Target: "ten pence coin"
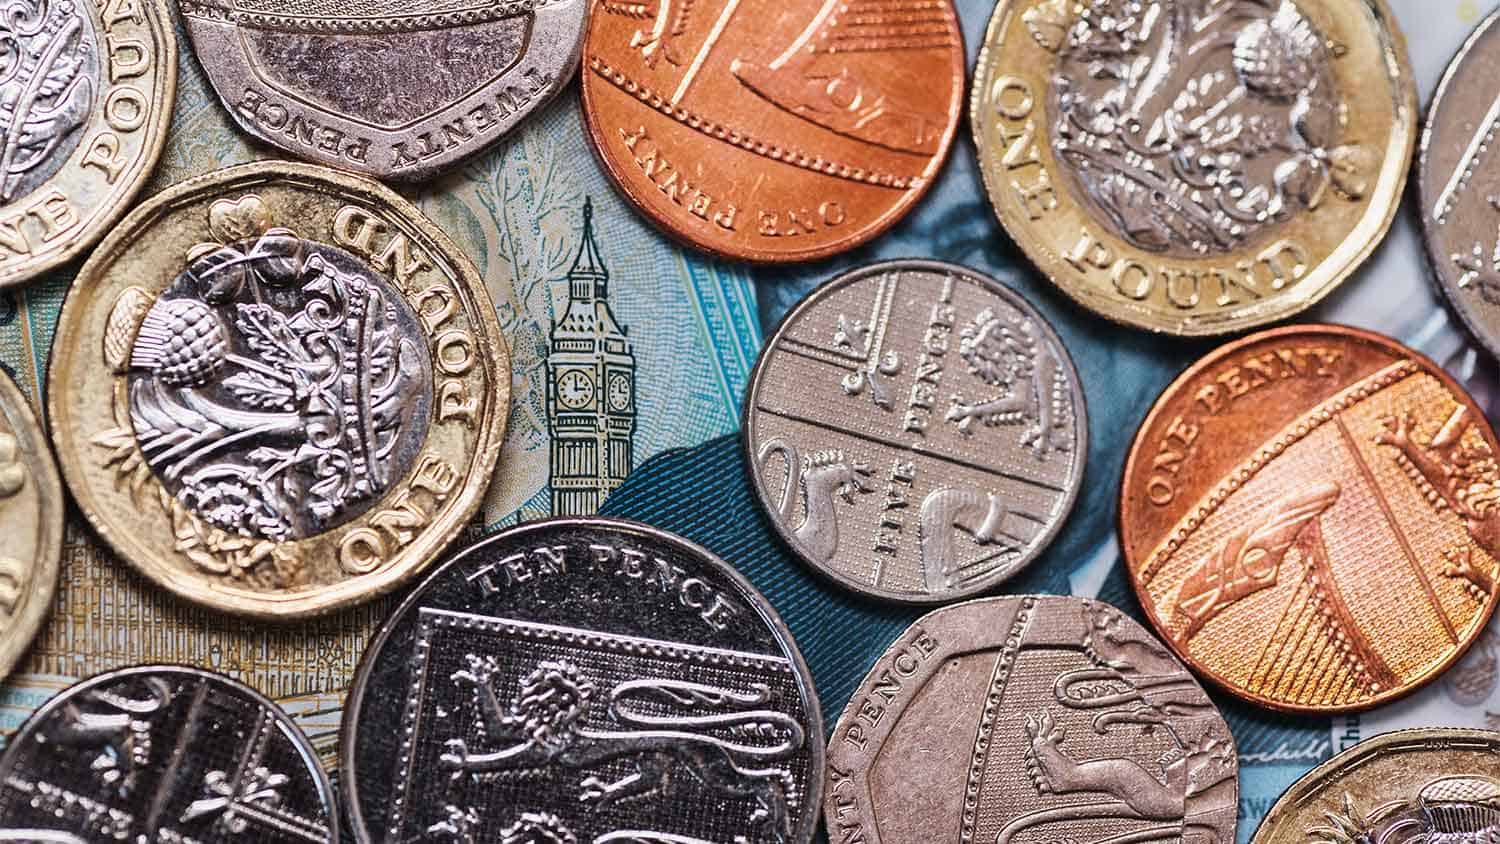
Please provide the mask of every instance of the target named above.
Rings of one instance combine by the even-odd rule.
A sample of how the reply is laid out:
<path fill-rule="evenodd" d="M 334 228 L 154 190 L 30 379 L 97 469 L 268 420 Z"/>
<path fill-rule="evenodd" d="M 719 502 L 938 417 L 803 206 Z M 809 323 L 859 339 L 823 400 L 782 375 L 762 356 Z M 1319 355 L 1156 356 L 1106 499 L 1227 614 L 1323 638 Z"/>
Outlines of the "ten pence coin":
<path fill-rule="evenodd" d="M 426 567 L 466 524 L 479 502 L 499 454 L 508 408 L 510 364 L 492 304 L 474 267 L 439 229 L 395 193 L 369 180 L 309 165 L 258 161 L 184 182 L 145 202 L 95 251 L 63 305 L 50 363 L 48 417 L 62 470 L 83 515 L 113 549 L 157 584 L 208 607 L 270 619 L 321 613 L 387 592 Z"/>
<path fill-rule="evenodd" d="M 486 148 L 556 95 L 573 76 L 581 45 L 588 0 L 179 0 L 184 24 L 205 74 L 236 123 L 252 135 L 301 158 L 386 179 L 413 181 L 428 179 Z"/>
<path fill-rule="evenodd" d="M 69 844 L 104 841 L 199 842 L 206 844 L 332 844 L 338 840 L 338 814 L 331 785 L 309 741 L 283 711 L 258 692 L 226 677 L 194 668 L 161 665 L 132 667 L 104 673 L 69 687 L 36 711 L 9 741 L 0 768 L 0 840 Z"/>
<path fill-rule="evenodd" d="M 752 375 L 743 417 L 743 443 L 756 495 L 774 528 L 803 562 L 842 585 L 873 597 L 920 604 L 948 601 L 993 588 L 1039 556 L 1060 528 L 1081 486 L 1088 445 L 1084 395 L 1067 350 L 1042 316 L 1010 288 L 969 268 L 931 261 L 901 260 L 864 266 L 824 283 L 789 312 L 766 345 Z"/>
<path fill-rule="evenodd" d="M 823 809 L 830 840 L 893 844 L 922 841 L 1010 844 L 1027 841 L 1186 841 L 1214 844 L 1234 843 L 1238 805 L 1237 756 L 1231 732 L 1208 696 L 1172 654 L 1139 625 L 1108 604 L 1073 597 L 1025 596 L 981 599 L 946 607 L 919 618 L 876 662 L 844 710 L 831 736 Z"/>
<path fill-rule="evenodd" d="M 177 50 L 170 13 L 164 0 L 138 0 L 127 4 L 77 0 L 10 0 L 0 18 L 0 126 L 0 287 L 23 283 L 80 255 L 117 222 L 153 170 L 163 149 L 176 93 Z"/>
<path fill-rule="evenodd" d="M 999 0 L 975 72 L 970 115 L 991 204 L 1008 233 L 1048 277 L 1069 296 L 1107 318 L 1156 331 L 1187 335 L 1224 334 L 1283 319 L 1324 298 L 1375 249 L 1396 213 L 1416 136 L 1416 93 L 1403 41 L 1384 0 L 1274 0 L 1220 3 L 1157 0 Z"/>
<path fill-rule="evenodd" d="M 65 500 L 61 482 L 46 437 L 25 396 L 9 377 L 0 373 L 0 679 L 15 667 L 48 617 L 58 579 L 64 527 Z"/>
<path fill-rule="evenodd" d="M 811 676 L 785 626 L 765 599 L 729 565 L 693 543 L 648 526 L 608 519 L 547 519 L 500 532 L 458 553 L 423 582 L 389 618 L 365 651 L 345 710 L 340 747 L 343 792 L 356 841 L 377 841 L 780 842 L 806 844 L 813 838 L 822 791 L 824 732 Z"/>
<path fill-rule="evenodd" d="M 698 2 L 604 0 L 594 5 L 585 40 L 582 76 L 583 109 L 591 143 L 605 170 L 627 198 L 660 228 L 692 246 L 732 259 L 768 262 L 808 261 L 838 253 L 874 238 L 895 224 L 930 186 L 948 153 L 961 115 L 966 62 L 958 20 L 949 0 L 702 0 Z"/>
<path fill-rule="evenodd" d="M 1500 733 L 1485 730 L 1435 728 L 1394 731 L 1361 742 L 1311 770 L 1289 788 L 1271 808 L 1250 840 L 1254 844 L 1355 844 L 1359 842 L 1484 842 L 1500 837 L 1500 771 L 1495 760 L 1500 751 Z"/>
<path fill-rule="evenodd" d="M 1494 607 L 1500 539 L 1500 477 L 1494 433 L 1482 412 L 1458 384 L 1431 361 L 1387 337 L 1342 326 L 1306 325 L 1261 332 L 1220 347 L 1192 366 L 1167 388 L 1142 424 L 1125 464 L 1119 515 L 1123 554 L 1142 606 L 1161 636 L 1189 664 L 1234 695 L 1276 709 L 1325 713 L 1367 709 L 1421 687 L 1458 659 L 1480 634 Z"/>

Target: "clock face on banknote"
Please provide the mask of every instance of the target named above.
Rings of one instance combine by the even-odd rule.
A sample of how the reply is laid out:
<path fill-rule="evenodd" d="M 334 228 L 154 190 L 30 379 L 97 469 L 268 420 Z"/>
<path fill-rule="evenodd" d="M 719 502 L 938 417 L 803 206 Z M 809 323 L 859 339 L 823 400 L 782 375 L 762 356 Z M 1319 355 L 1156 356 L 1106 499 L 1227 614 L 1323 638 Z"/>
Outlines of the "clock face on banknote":
<path fill-rule="evenodd" d="M 144 205 L 96 252 L 64 306 L 58 330 L 74 342 L 53 347 L 48 405 L 60 461 L 82 511 L 102 537 L 150 578 L 181 595 L 226 610 L 268 617 L 313 614 L 387 591 L 428 563 L 474 512 L 496 459 L 508 402 L 508 357 L 488 299 L 470 263 L 415 209 L 376 183 L 306 165 L 260 163 L 224 170 L 177 186 Z"/>

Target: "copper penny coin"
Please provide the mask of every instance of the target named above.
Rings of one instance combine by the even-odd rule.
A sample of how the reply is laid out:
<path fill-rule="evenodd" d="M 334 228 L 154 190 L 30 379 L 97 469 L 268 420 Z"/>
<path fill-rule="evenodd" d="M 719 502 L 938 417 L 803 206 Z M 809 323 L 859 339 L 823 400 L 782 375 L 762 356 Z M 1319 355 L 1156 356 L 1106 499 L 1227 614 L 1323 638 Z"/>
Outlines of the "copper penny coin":
<path fill-rule="evenodd" d="M 1500 35 L 1499 12 L 1484 21 L 1455 56 L 1435 94 L 1421 141 L 1417 175 L 1424 240 L 1439 287 L 1463 323 L 1492 354 L 1500 354 L 1500 233 L 1500 173 L 1494 155 L 1500 127 Z"/>
<path fill-rule="evenodd" d="M 607 173 L 639 210 L 667 232 L 696 247 L 729 258 L 764 262 L 813 260 L 851 248 L 890 228 L 927 189 L 949 151 L 960 115 L 966 71 L 961 34 L 950 0 L 701 0 L 697 2 L 603 0 L 593 7 L 584 42 L 582 98 L 590 139 Z"/>
<path fill-rule="evenodd" d="M 1359 743 L 1306 773 L 1274 804 L 1251 839 L 1251 844 L 1326 844 L 1495 841 L 1500 834 L 1500 778 L 1495 759 L 1500 752 L 1500 732 L 1471 729 L 1432 728 L 1393 731 Z"/>
<path fill-rule="evenodd" d="M 1019 841 L 1190 841 L 1199 844 L 1231 844 L 1235 839 L 1238 794 L 1236 749 L 1230 731 L 1210 699 L 1182 664 L 1145 629 L 1108 604 L 1074 597 L 1025 596 L 980 599 L 943 608 L 920 618 L 880 657 L 847 705 L 830 739 L 823 805 L 830 841 L 900 844 L 933 839 L 1008 844 Z"/>
<path fill-rule="evenodd" d="M 1500 481 L 1494 433 L 1473 400 L 1432 361 L 1382 335 L 1340 326 L 1304 325 L 1257 333 L 1213 351 L 1174 381 L 1153 407 L 1137 434 L 1124 471 L 1120 507 L 1122 550 L 1143 608 L 1163 638 L 1186 662 L 1233 694 L 1276 709 L 1326 712 L 1364 710 L 1407 693 L 1434 678 L 1470 646 L 1494 609 L 1500 537 Z"/>

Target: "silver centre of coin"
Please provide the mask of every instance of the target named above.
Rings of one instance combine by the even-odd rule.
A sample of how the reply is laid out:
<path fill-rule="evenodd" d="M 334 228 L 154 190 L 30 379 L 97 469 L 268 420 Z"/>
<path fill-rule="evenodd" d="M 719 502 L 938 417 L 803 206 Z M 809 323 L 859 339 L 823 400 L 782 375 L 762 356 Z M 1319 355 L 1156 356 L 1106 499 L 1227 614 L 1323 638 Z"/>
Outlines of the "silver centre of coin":
<path fill-rule="evenodd" d="M 0 207 L 28 194 L 57 172 L 77 147 L 92 111 L 99 80 L 99 58 L 93 48 L 96 40 L 91 16 L 76 5 L 89 0 L 10 0 L 0 12 L 0 119 L 4 126 L 0 139 Z"/>
<path fill-rule="evenodd" d="M 936 603 L 983 591 L 1011 576 L 1039 554 L 1059 528 L 1079 489 L 1085 460 L 1087 427 L 1083 393 L 1067 351 L 1045 320 L 1016 293 L 971 269 L 936 262 L 903 260 L 862 267 L 820 287 L 794 308 L 770 339 L 752 377 L 744 415 L 744 442 L 757 495 L 778 532 L 809 565 L 853 589 L 879 598 Z"/>
<path fill-rule="evenodd" d="M 280 542 L 318 534 L 360 515 L 409 470 L 426 437 L 432 389 L 432 364 L 419 321 L 398 291 L 360 259 L 336 247 L 301 238 L 289 229 L 272 228 L 256 238 L 208 246 L 142 316 L 129 353 L 129 408 L 136 441 L 149 466 L 168 491 L 208 524 L 233 533 Z M 110 321 L 130 323 L 135 302 L 123 295 Z"/>
<path fill-rule="evenodd" d="M 1051 134 L 1053 151 L 1093 205 L 1099 221 L 1139 248 L 1187 257 L 1227 253 L 1270 227 L 1319 204 L 1326 190 L 1357 192 L 1356 180 L 1345 180 L 1360 150 L 1339 144 L 1339 105 L 1326 41 L 1291 0 L 1206 4 L 1176 0 L 1090 0 L 1061 31 L 1045 10 L 1058 4 L 1043 4 L 1022 17 L 1039 43 L 1056 46 L 1058 54 L 1049 104 L 1055 129 Z"/>
<path fill-rule="evenodd" d="M 306 738 L 277 706 L 248 687 L 210 672 L 176 666 L 147 666 L 108 672 L 68 688 L 36 712 L 12 738 L 0 760 L 0 825 L 10 835 L 5 840 L 70 844 L 105 841 L 198 842 L 274 842 L 328 844 L 337 841 L 337 816 L 331 786 Z"/>

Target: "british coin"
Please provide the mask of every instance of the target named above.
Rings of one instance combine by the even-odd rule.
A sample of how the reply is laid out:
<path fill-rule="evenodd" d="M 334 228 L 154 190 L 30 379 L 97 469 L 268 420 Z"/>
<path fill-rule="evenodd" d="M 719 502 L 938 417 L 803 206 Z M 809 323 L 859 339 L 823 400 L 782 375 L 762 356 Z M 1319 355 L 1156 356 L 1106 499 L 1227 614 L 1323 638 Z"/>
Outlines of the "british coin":
<path fill-rule="evenodd" d="M 440 230 L 403 199 L 374 182 L 309 165 L 259 161 L 183 182 L 143 203 L 96 249 L 64 303 L 57 330 L 71 342 L 53 345 L 49 369 L 48 413 L 62 471 L 84 516 L 115 551 L 162 587 L 211 607 L 271 619 L 320 613 L 389 591 L 424 568 L 459 533 L 478 506 L 498 455 L 508 410 L 509 362 L 493 306 L 473 266 Z"/>
<path fill-rule="evenodd" d="M 1384 0 L 1194 2 L 1183 0 L 1001 0 L 992 17 L 976 70 L 970 113 L 986 186 L 997 217 L 1023 250 L 1070 298 L 1108 318 L 1155 331 L 1186 335 L 1229 333 L 1285 318 L 1318 302 L 1351 274 L 1383 238 L 1397 209 L 1416 135 L 1416 93 L 1404 43 Z"/>
<path fill-rule="evenodd" d="M 1197 362 L 1168 386 L 1140 427 L 1125 465 L 1119 512 L 1122 551 L 1141 604 L 1157 630 L 1182 659 L 1233 694 L 1262 705 L 1294 712 L 1360 711 L 1391 700 L 1435 678 L 1478 638 L 1494 608 L 1500 540 L 1500 478 L 1496 438 L 1480 407 L 1436 364 L 1390 338 L 1343 326 L 1307 325 L 1264 331 L 1222 346 Z"/>
<path fill-rule="evenodd" d="M 46 437 L 25 396 L 8 376 L 0 373 L 0 680 L 20 662 L 31 642 L 47 620 L 58 580 L 64 529 L 65 501 L 61 483 Z"/>
<path fill-rule="evenodd" d="M 761 352 L 747 391 L 742 440 L 758 500 L 778 534 L 812 569 L 867 596 L 914 603 L 942 602 L 983 591 L 1005 580 L 1038 556 L 1059 530 L 1080 488 L 1086 455 L 1087 426 L 1084 394 L 1068 352 L 1045 319 L 1017 293 L 971 268 L 931 261 L 897 260 L 857 268 L 818 287 L 787 314 Z"/>
<path fill-rule="evenodd" d="M 0 123 L 0 286 L 23 283 L 84 253 L 123 215 L 160 158 L 175 99 L 177 48 L 165 0 L 140 0 L 123 6 L 84 0 L 12 0 L 0 20 Z"/>
<path fill-rule="evenodd" d="M 581 46 L 587 0 L 298 0 L 180 0 L 183 19 L 195 53 L 224 106 L 243 130 L 300 158 L 339 168 L 399 181 L 424 180 L 453 167 L 498 140 L 561 90 L 574 74 Z"/>
<path fill-rule="evenodd" d="M 73 844 L 102 841 L 175 842 L 328 843 L 338 842 L 338 818 L 331 785 L 305 736 L 275 704 L 253 689 L 223 676 L 195 668 L 162 665 L 132 667 L 104 673 L 69 687 L 35 712 L 9 742 L 0 764 L 0 840 Z"/>
<path fill-rule="evenodd" d="M 966 67 L 960 28 L 950 0 L 720 0 L 692 2 L 606 0 L 595 7 L 585 36 L 582 102 L 590 140 L 602 166 L 624 195 L 662 229 L 692 246 L 732 259 L 766 262 L 806 261 L 829 256 L 870 240 L 894 225 L 929 187 L 949 152 L 961 112 Z"/>
<path fill-rule="evenodd" d="M 341 784 L 356 841 L 451 840 L 647 842 L 741 841 L 807 842 L 812 839 L 821 792 L 824 744 L 819 706 L 811 678 L 789 633 L 767 601 L 728 564 L 688 541 L 644 525 L 599 518 L 535 521 L 494 535 L 452 557 L 409 595 L 372 640 L 356 674 L 341 733 Z"/>
<path fill-rule="evenodd" d="M 1356 842 L 1490 842 L 1500 835 L 1500 775 L 1495 759 L 1500 752 L 1500 733 L 1486 730 L 1429 728 L 1394 731 L 1360 742 L 1305 774 L 1276 801 L 1250 840 L 1252 844 L 1352 844 Z"/>
<path fill-rule="evenodd" d="M 855 692 L 831 735 L 823 811 L 830 840 L 893 844 L 929 840 L 1010 844 L 1015 841 L 1184 841 L 1225 844 L 1235 841 L 1237 809 L 1237 760 L 1233 735 L 1208 696 L 1172 654 L 1139 625 L 1108 604 L 1073 597 L 1009 596 L 975 600 L 943 608 L 921 617 L 886 650 Z"/>
<path fill-rule="evenodd" d="M 1451 307 L 1473 335 L 1493 354 L 1500 353 L 1500 233 L 1500 180 L 1488 158 L 1500 129 L 1500 87 L 1495 81 L 1500 59 L 1500 26 L 1496 26 L 1499 12 L 1482 22 L 1451 62 L 1434 96 L 1422 136 L 1417 171 L 1420 215 L 1426 248 L 1440 288 Z"/>

